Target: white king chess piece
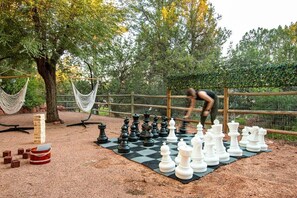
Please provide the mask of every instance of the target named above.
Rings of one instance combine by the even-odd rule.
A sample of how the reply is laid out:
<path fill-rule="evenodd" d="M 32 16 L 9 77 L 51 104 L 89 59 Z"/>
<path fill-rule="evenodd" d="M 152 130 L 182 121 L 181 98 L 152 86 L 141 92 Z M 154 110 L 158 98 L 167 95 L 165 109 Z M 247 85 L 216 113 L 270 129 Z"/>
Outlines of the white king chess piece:
<path fill-rule="evenodd" d="M 174 171 L 175 167 L 175 164 L 173 160 L 171 159 L 170 154 L 170 149 L 168 145 L 166 145 L 166 142 L 163 142 L 163 145 L 161 147 L 161 152 L 162 158 L 160 164 L 159 162 L 159 167 L 160 171 L 166 173 Z"/>
<path fill-rule="evenodd" d="M 228 126 L 230 131 L 228 134 L 231 138 L 230 145 L 229 149 L 227 151 L 230 155 L 231 156 L 242 156 L 243 152 L 239 146 L 237 137 L 240 135 L 238 132 L 239 123 L 237 122 L 232 121 L 231 123 L 227 123 Z"/>
<path fill-rule="evenodd" d="M 175 122 L 173 118 L 172 117 L 169 123 L 169 131 L 170 129 L 169 134 L 167 137 L 167 141 L 170 142 L 177 142 L 177 138 L 175 134 L 175 128 L 176 130 L 175 123 Z"/>

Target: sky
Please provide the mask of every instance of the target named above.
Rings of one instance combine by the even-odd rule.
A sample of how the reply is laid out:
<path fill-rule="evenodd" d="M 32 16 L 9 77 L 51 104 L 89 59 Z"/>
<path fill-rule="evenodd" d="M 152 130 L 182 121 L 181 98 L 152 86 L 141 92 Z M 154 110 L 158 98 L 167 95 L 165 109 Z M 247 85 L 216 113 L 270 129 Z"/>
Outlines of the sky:
<path fill-rule="evenodd" d="M 231 41 L 233 41 L 233 48 L 239 42 L 244 34 L 250 30 L 254 29 L 258 29 L 258 27 L 265 28 L 269 29 L 276 28 L 280 25 L 282 26 L 287 25 L 289 26 L 292 22 L 297 22 L 297 0 L 209 0 L 215 8 L 215 12 L 221 15 L 222 19 L 217 23 L 221 27 L 225 27 L 232 31 L 232 35 L 224 47 L 224 51 L 228 47 Z"/>

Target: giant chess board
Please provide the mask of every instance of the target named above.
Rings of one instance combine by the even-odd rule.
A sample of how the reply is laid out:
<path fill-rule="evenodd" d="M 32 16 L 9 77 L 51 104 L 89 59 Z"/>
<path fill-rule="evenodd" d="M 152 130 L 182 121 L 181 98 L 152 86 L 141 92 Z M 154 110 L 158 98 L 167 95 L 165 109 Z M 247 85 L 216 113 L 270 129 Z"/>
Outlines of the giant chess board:
<path fill-rule="evenodd" d="M 187 180 L 183 180 L 176 177 L 174 171 L 167 173 L 160 172 L 159 168 L 159 164 L 161 161 L 162 155 L 161 157 L 160 151 L 163 141 L 170 147 L 171 157 L 173 161 L 178 154 L 177 145 L 179 143 L 170 143 L 166 141 L 166 137 L 160 137 L 155 139 L 154 140 L 154 145 L 150 147 L 143 146 L 143 140 L 139 140 L 135 142 L 129 142 L 128 144 L 130 148 L 130 153 L 119 153 L 117 147 L 118 149 L 118 138 L 110 139 L 107 143 L 101 144 L 97 144 L 107 149 L 111 149 L 115 153 L 124 157 L 130 160 L 146 166 L 156 172 L 160 174 L 171 178 L 179 181 L 182 183 L 186 184 L 192 181 L 197 180 L 208 174 L 210 174 L 221 166 L 229 164 L 234 162 L 242 158 L 252 157 L 253 156 L 263 152 L 269 152 L 272 150 L 268 150 L 259 152 L 252 152 L 248 151 L 244 148 L 240 147 L 243 151 L 243 155 L 239 157 L 230 157 L 230 160 L 225 162 L 220 162 L 219 165 L 213 166 L 208 166 L 206 172 L 200 173 L 195 173 L 191 179 Z M 194 136 L 194 134 L 176 134 L 179 142 L 181 138 L 188 144 L 186 145 L 191 145 L 191 140 Z M 228 150 L 229 146 L 229 142 L 224 141 L 224 145 Z"/>

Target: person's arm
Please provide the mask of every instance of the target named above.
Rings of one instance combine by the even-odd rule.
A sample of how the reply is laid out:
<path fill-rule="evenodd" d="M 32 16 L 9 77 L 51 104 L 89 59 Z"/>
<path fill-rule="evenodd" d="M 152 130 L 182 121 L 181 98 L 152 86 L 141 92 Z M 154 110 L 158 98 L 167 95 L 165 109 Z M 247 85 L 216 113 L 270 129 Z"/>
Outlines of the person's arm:
<path fill-rule="evenodd" d="M 196 103 L 196 99 L 194 97 L 190 97 L 190 105 L 186 114 L 184 117 L 185 118 L 189 118 L 194 108 Z"/>

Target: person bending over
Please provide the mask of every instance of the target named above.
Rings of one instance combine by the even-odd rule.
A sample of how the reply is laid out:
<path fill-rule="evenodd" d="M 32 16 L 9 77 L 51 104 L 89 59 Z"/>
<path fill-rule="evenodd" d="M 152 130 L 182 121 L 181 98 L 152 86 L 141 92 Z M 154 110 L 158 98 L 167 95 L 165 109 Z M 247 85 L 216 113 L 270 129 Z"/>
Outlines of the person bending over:
<path fill-rule="evenodd" d="M 186 114 L 184 117 L 184 119 L 188 119 L 190 116 L 194 108 L 195 108 L 196 100 L 200 100 L 204 101 L 204 105 L 200 117 L 201 115 L 201 119 L 200 121 L 204 129 L 205 122 L 208 115 L 210 114 L 211 118 L 211 123 L 213 124 L 215 123 L 213 123 L 216 118 L 218 111 L 218 98 L 216 94 L 211 91 L 207 90 L 194 90 L 193 88 L 189 88 L 186 93 L 187 97 L 190 101 L 187 113 Z"/>

